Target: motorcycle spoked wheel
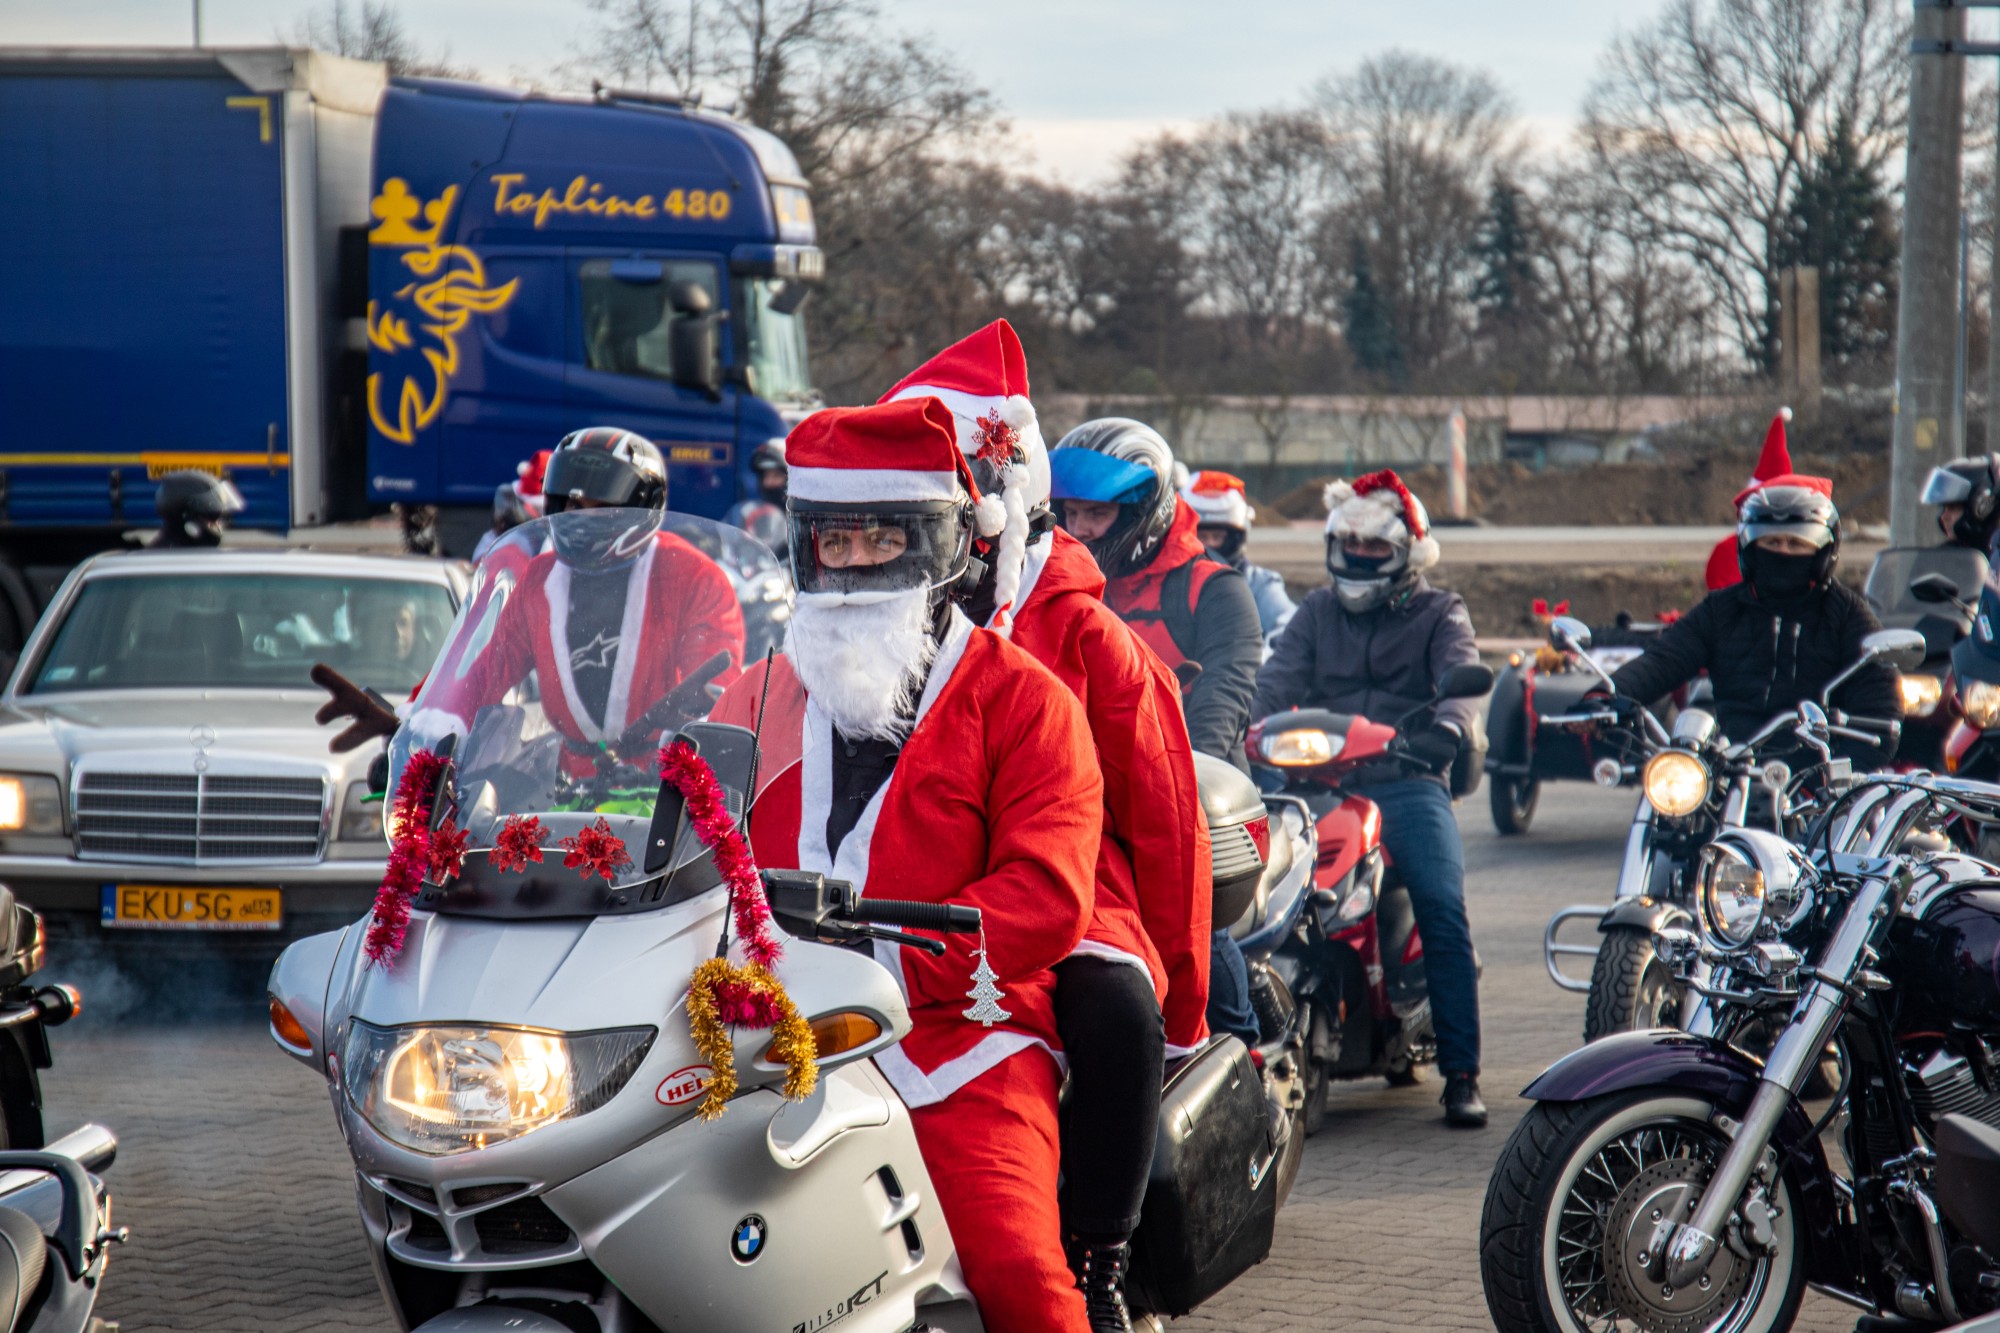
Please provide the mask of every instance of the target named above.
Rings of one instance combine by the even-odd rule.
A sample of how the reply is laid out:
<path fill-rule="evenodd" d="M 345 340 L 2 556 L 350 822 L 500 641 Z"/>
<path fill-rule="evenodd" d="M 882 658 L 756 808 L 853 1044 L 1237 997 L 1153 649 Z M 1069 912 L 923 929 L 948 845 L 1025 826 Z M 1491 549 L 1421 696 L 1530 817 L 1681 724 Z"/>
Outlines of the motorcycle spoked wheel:
<path fill-rule="evenodd" d="M 1796 1201 L 1782 1176 L 1771 1200 L 1778 1209 L 1772 1254 L 1746 1261 L 1724 1243 L 1705 1277 L 1709 1287 L 1674 1292 L 1651 1280 L 1639 1258 L 1660 1210 L 1687 1212 L 1727 1146 L 1726 1137 L 1708 1123 L 1718 1108 L 1705 1099 L 1650 1089 L 1570 1103 L 1537 1103 L 1505 1144 L 1490 1181 L 1481 1218 L 1481 1275 L 1490 1314 L 1499 1333 L 1763 1333 L 1791 1328 L 1803 1297 L 1806 1268 L 1795 1229 Z"/>
<path fill-rule="evenodd" d="M 1682 994 L 1667 964 L 1657 955 L 1650 932 L 1621 928 L 1607 931 L 1594 963 L 1583 1035 L 1586 1043 L 1614 1033 L 1677 1026 Z"/>

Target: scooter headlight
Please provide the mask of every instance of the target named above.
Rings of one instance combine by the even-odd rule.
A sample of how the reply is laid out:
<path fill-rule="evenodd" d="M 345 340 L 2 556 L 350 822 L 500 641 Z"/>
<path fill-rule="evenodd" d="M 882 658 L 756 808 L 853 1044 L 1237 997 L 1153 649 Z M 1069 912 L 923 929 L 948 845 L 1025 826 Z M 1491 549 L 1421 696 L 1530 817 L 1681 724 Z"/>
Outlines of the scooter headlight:
<path fill-rule="evenodd" d="M 656 1031 L 648 1027 L 565 1034 L 501 1027 L 428 1026 L 387 1029 L 354 1020 L 349 1028 L 343 1048 L 342 1071 L 348 1100 L 375 1130 L 399 1146 L 435 1156 L 490 1146 L 600 1107 L 621 1091 L 645 1057 Z"/>
<path fill-rule="evenodd" d="M 1958 685 L 1960 707 L 1967 721 L 1974 727 L 1982 731 L 1992 728 L 1995 722 L 2000 720 L 2000 685 L 1982 681 L 1962 680 Z"/>
<path fill-rule="evenodd" d="M 1660 814 L 1676 818 L 1683 817 L 1701 808 L 1709 792 L 1709 771 L 1699 758 L 1683 750 L 1661 750 L 1644 767 L 1642 783 L 1646 799 Z"/>
<path fill-rule="evenodd" d="M 1342 751 L 1346 739 L 1317 728 L 1298 728 L 1263 735 L 1258 744 L 1259 756 L 1263 762 L 1279 767 L 1314 767 L 1328 763 Z"/>

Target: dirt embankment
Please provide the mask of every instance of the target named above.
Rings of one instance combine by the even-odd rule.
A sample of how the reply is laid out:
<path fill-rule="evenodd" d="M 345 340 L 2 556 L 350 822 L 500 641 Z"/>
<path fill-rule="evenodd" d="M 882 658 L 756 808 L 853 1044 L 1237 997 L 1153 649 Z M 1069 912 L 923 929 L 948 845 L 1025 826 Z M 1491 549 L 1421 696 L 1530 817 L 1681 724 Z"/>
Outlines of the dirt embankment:
<path fill-rule="evenodd" d="M 1471 518 L 1505 526 L 1708 525 L 1731 522 L 1734 500 L 1756 463 L 1755 451 L 1711 454 L 1656 463 L 1607 464 L 1581 468 L 1534 471 L 1516 463 L 1474 467 L 1468 474 L 1468 507 Z M 1887 455 L 1853 454 L 1837 458 L 1800 454 L 1793 461 L 1800 472 L 1833 477 L 1835 498 L 1848 521 L 1883 522 L 1887 511 Z M 1308 482 L 1259 507 L 1260 522 L 1280 522 L 1323 517 L 1322 491 L 1330 477 Z M 1445 475 L 1440 467 L 1425 467 L 1402 474 L 1435 519 L 1447 513 Z"/>

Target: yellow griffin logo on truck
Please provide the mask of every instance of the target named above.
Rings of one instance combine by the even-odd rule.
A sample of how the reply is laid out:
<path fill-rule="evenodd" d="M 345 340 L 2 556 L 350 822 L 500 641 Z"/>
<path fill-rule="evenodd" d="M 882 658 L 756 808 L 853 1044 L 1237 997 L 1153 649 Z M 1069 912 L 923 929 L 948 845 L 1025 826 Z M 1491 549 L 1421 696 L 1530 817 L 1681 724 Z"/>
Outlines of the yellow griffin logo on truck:
<path fill-rule="evenodd" d="M 369 346 L 388 359 L 389 373 L 371 372 L 366 381 L 369 416 L 376 430 L 386 438 L 408 445 L 440 416 L 460 363 L 459 338 L 474 314 L 490 315 L 505 308 L 516 295 L 519 279 L 493 287 L 479 256 L 466 246 L 440 243 L 459 192 L 454 185 L 433 201 L 419 201 L 402 178 L 390 178 L 370 204 L 375 223 L 369 235 L 370 246 L 404 249 L 397 259 L 412 275 L 412 280 L 395 291 L 386 310 L 371 298 L 366 312 Z M 416 226 L 419 216 L 430 226 Z"/>

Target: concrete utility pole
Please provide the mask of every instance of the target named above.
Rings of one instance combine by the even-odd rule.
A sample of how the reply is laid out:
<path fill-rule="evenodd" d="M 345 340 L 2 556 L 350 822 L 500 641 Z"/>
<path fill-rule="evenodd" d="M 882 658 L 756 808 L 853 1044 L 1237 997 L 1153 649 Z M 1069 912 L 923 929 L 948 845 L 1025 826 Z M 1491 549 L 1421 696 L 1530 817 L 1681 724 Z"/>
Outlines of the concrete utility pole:
<path fill-rule="evenodd" d="M 1966 8 L 1918 0 L 1913 29 L 1903 240 L 1898 313 L 1897 380 L 1891 472 L 1891 541 L 1897 545 L 1916 544 L 1919 532 L 1919 496 L 1928 470 L 1962 455 L 1963 441 L 1952 437 L 1959 410 L 1951 401 L 1956 357 L 1956 308 L 1960 287 L 1958 230 L 1961 198 L 1961 174 Z"/>

